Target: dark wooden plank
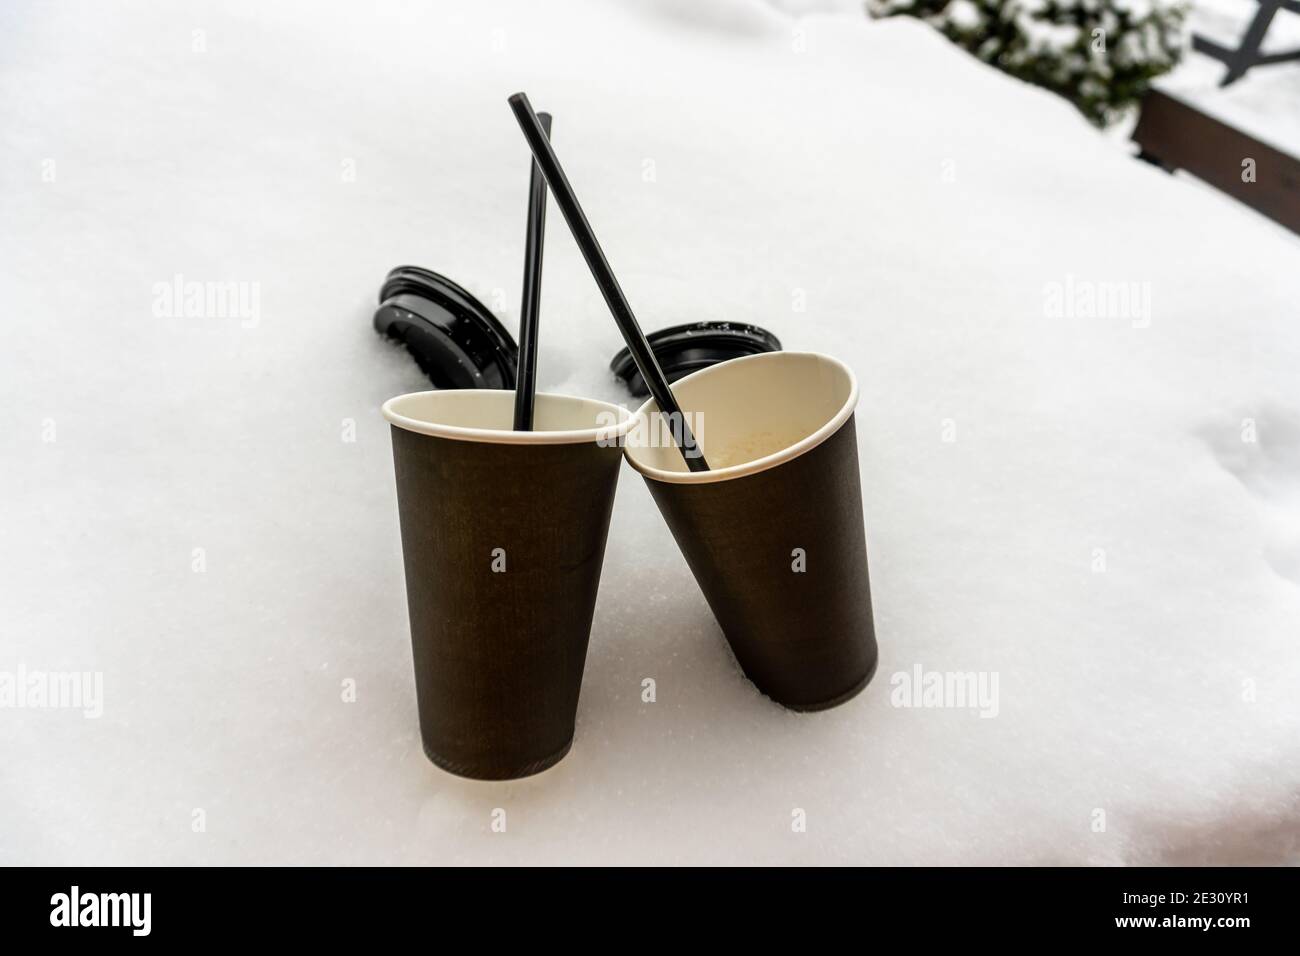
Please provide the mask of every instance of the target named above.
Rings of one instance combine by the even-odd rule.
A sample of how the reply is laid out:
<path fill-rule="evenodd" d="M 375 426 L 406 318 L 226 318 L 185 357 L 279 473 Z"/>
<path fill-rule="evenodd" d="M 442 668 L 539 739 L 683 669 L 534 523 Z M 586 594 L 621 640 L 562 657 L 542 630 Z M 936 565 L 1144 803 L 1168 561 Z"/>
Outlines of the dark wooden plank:
<path fill-rule="evenodd" d="M 1300 234 L 1300 160 L 1218 120 L 1165 93 L 1152 90 L 1143 98 L 1139 120 L 1133 136 L 1144 158 L 1170 170 L 1183 169 Z M 1254 182 L 1243 181 L 1243 161 L 1254 159 Z"/>

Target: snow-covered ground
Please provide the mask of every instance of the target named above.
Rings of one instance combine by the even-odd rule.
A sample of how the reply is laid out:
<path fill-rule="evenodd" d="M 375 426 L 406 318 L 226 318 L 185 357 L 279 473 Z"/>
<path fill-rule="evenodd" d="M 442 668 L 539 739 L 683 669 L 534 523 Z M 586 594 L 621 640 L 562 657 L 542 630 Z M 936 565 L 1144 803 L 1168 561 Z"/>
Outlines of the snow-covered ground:
<path fill-rule="evenodd" d="M 1300 61 L 1254 67 L 1243 77 L 1224 89 L 1219 86 L 1227 68 L 1220 60 L 1190 49 L 1176 69 L 1156 82 L 1157 88 L 1176 95 L 1205 112 L 1293 156 L 1300 157 Z M 1236 49 L 1259 8 L 1255 0 L 1192 0 L 1188 22 L 1191 30 L 1229 49 Z M 1300 15 L 1282 10 L 1274 18 L 1261 48 L 1267 53 L 1300 50 Z"/>
<path fill-rule="evenodd" d="M 607 0 L 456 4 L 10 2 L 0 9 L 0 671 L 103 672 L 102 716 L 71 709 L 0 709 L 0 863 L 651 862 L 1067 863 L 1274 862 L 1300 859 L 1300 334 L 1297 238 L 1230 201 L 1126 157 L 1060 99 L 994 72 L 913 19 L 872 22 L 854 10 L 795 18 L 755 0 Z M 468 783 L 431 767 L 419 749 L 385 399 L 424 384 L 412 361 L 370 331 L 375 292 L 390 266 L 416 261 L 462 280 L 516 321 L 528 156 L 505 99 L 518 88 L 555 115 L 555 144 L 647 328 L 707 317 L 756 321 L 793 348 L 828 351 L 853 365 L 863 385 L 857 423 L 881 662 L 875 682 L 849 705 L 810 716 L 781 711 L 744 681 L 639 477 L 623 469 L 572 754 L 541 776 L 509 784 Z M 561 219 L 552 214 L 543 294 L 542 387 L 618 399 L 605 366 L 619 337 Z M 997 678 L 995 708 L 894 706 L 914 669 Z M 191 283 L 241 282 L 239 305 L 192 315 L 165 300 L 176 275 Z"/>

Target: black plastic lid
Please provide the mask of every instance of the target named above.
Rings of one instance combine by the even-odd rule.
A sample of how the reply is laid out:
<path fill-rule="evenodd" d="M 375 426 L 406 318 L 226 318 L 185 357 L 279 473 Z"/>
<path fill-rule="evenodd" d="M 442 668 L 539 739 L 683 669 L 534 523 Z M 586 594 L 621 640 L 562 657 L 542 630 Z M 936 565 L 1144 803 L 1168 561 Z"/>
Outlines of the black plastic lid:
<path fill-rule="evenodd" d="M 775 335 L 757 326 L 739 323 L 705 321 L 666 328 L 648 334 L 647 339 L 669 382 L 673 382 L 693 372 L 733 358 L 781 350 L 781 344 Z M 612 359 L 610 366 L 616 377 L 626 385 L 634 396 L 648 396 L 648 390 L 627 348 L 622 348 Z"/>
<path fill-rule="evenodd" d="M 478 299 L 449 279 L 433 271 L 415 266 L 399 266 L 389 272 L 380 292 L 380 306 L 373 319 L 376 331 L 402 342 L 436 388 L 480 388 L 511 389 L 515 388 L 518 350 L 512 336 Z"/>

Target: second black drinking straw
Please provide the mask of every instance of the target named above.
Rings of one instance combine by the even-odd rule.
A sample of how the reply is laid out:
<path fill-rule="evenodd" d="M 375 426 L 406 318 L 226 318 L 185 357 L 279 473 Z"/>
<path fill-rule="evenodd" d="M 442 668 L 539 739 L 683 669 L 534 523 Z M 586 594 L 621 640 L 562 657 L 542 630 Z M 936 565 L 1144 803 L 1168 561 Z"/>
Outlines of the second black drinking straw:
<path fill-rule="evenodd" d="M 708 471 L 708 465 L 653 353 L 563 171 L 545 130 L 523 92 L 509 96 L 509 103 L 540 169 L 601 291 L 637 366 L 662 415 L 669 419 L 670 431 L 679 441 L 679 447 L 689 471 Z"/>

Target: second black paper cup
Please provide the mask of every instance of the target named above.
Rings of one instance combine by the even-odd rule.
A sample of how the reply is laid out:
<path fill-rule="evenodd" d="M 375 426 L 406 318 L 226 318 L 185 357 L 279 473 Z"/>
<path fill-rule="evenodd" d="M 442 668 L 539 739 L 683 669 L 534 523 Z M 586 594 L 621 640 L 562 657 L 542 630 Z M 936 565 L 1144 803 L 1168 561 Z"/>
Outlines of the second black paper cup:
<path fill-rule="evenodd" d="M 792 710 L 820 710 L 851 699 L 869 682 L 877 662 L 854 420 L 859 388 L 851 370 L 837 359 L 816 353 L 774 352 L 727 361 L 680 379 L 672 388 L 711 470 L 689 472 L 655 401 L 644 404 L 626 441 L 625 455 L 644 479 L 745 674 L 763 693 Z"/>
<path fill-rule="evenodd" d="M 626 409 L 596 400 L 541 393 L 536 396 L 534 431 L 512 431 L 514 391 L 469 389 L 413 393 L 390 399 L 382 408 L 391 428 L 421 735 L 426 755 L 438 766 L 464 777 L 507 780 L 543 771 L 566 755 L 573 739 L 577 705 L 622 454 L 621 443 L 634 418 Z"/>

